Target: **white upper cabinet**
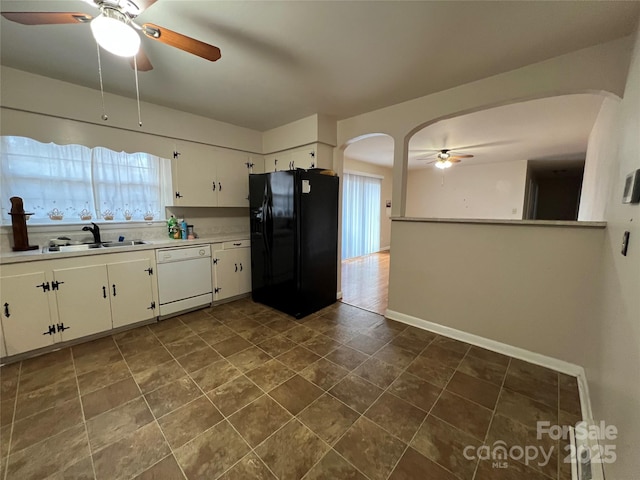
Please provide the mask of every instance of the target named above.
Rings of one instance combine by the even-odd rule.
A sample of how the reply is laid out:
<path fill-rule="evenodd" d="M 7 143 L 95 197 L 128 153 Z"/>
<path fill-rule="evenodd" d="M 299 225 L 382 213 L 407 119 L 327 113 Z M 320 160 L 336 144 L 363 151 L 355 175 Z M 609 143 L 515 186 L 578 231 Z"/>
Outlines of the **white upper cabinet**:
<path fill-rule="evenodd" d="M 261 156 L 254 156 L 246 153 L 204 145 L 190 143 L 176 146 L 178 155 L 174 155 L 173 165 L 174 205 L 179 206 L 198 206 L 244 207 L 248 205 L 248 175 L 254 171 L 264 171 L 264 162 Z"/>
<path fill-rule="evenodd" d="M 289 151 L 282 152 L 268 155 L 264 156 L 264 161 L 265 165 L 264 170 L 266 172 L 273 172 L 277 171 L 290 170 L 291 164 L 291 152 Z"/>
<path fill-rule="evenodd" d="M 216 164 L 215 157 L 216 150 L 212 147 L 204 145 L 190 143 L 176 146 L 177 156 L 174 152 L 174 159 L 172 163 L 172 173 L 174 188 L 174 205 L 181 206 L 217 206 Z"/>
<path fill-rule="evenodd" d="M 314 145 L 310 147 L 304 147 L 296 149 L 291 152 L 291 169 L 307 169 L 316 168 L 316 149 Z"/>
<path fill-rule="evenodd" d="M 292 149 L 277 153 L 266 155 L 264 157 L 265 172 L 271 172 L 287 170 L 321 168 L 333 169 L 333 147 L 325 144 L 317 143 L 306 146 Z"/>

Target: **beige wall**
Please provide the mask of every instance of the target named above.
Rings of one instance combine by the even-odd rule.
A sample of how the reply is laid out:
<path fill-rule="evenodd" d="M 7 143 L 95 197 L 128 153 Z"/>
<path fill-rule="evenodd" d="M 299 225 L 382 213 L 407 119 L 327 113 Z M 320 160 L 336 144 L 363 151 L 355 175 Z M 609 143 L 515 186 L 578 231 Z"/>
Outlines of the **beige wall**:
<path fill-rule="evenodd" d="M 137 133 L 145 133 L 199 142 L 256 153 L 262 153 L 262 133 L 257 131 L 153 104 L 141 102 L 143 128 L 138 127 L 136 100 L 105 92 L 105 102 L 109 119 L 106 123 L 100 119 L 102 113 L 100 91 L 2 66 L 0 70 L 0 104 L 5 107 L 81 121 L 87 124 L 94 124 L 103 128 L 116 127 Z M 10 120 L 5 118 L 4 109 L 1 126 L 3 130 L 10 126 Z M 52 135 L 64 136 L 67 123 Z"/>
<path fill-rule="evenodd" d="M 344 170 L 354 173 L 358 172 L 371 174 L 382 177 L 381 186 L 381 198 L 380 245 L 381 250 L 390 247 L 391 221 L 386 209 L 386 201 L 391 201 L 392 187 L 392 168 L 372 164 L 345 157 L 344 162 Z"/>
<path fill-rule="evenodd" d="M 506 219 L 522 219 L 527 166 L 526 160 L 519 161 L 470 165 L 458 164 L 444 171 L 429 167 L 409 171 L 407 182 L 407 202 L 406 215 L 410 217 L 437 218 Z"/>
<path fill-rule="evenodd" d="M 411 222 L 394 220 L 392 227 L 392 243 L 388 309 L 541 354 L 578 364 L 584 360 L 580 341 L 584 339 L 584 321 L 593 315 L 600 254 L 605 233 L 603 229 L 517 225 L 501 225 Z"/>
<path fill-rule="evenodd" d="M 317 142 L 331 146 L 336 146 L 336 121 L 331 117 L 320 114 L 315 114 L 295 121 L 263 132 L 262 150 L 264 154 L 268 154 Z"/>
<path fill-rule="evenodd" d="M 585 347 L 583 364 L 586 370 L 592 396 L 594 417 L 615 425 L 621 433 L 616 443 L 617 462 L 605 465 L 606 478 L 617 479 L 637 478 L 640 471 L 640 458 L 637 453 L 640 442 L 640 205 L 621 204 L 624 181 L 627 174 L 640 168 L 640 28 L 639 24 L 633 55 L 623 99 L 619 107 L 618 115 L 606 131 L 610 143 L 618 148 L 612 152 L 613 160 L 610 167 L 612 181 L 605 212 L 605 219 L 608 224 L 601 254 L 601 280 L 596 321 L 589 326 L 590 341 Z M 620 254 L 621 239 L 624 231 L 630 231 L 630 243 L 627 257 Z"/>
<path fill-rule="evenodd" d="M 599 112 L 589 137 L 587 148 L 578 216 L 579 221 L 602 221 L 605 217 L 605 210 L 611 188 L 612 168 L 618 148 L 616 140 L 611 136 L 610 132 L 615 131 L 619 115 L 620 100 L 613 98 L 604 98 Z"/>

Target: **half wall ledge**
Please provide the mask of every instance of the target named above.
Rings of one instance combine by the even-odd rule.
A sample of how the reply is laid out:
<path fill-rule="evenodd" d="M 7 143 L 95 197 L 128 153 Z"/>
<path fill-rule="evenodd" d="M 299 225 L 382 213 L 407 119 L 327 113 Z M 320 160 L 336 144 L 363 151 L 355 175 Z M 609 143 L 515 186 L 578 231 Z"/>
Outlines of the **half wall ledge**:
<path fill-rule="evenodd" d="M 468 224 L 483 224 L 527 226 L 550 227 L 564 227 L 587 228 L 606 228 L 608 222 L 582 221 L 539 220 L 523 220 L 479 219 L 445 218 L 431 218 L 409 217 L 392 216 L 390 220 L 394 221 L 424 223 L 445 223 Z"/>

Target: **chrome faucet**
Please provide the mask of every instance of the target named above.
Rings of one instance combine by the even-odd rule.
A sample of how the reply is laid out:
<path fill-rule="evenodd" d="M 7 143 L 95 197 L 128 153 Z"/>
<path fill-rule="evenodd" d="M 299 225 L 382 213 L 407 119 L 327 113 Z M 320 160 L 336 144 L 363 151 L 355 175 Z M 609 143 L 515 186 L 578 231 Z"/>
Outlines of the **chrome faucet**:
<path fill-rule="evenodd" d="M 84 226 L 81 231 L 90 231 L 93 235 L 94 239 L 94 243 L 101 243 L 100 232 L 99 226 L 92 222 L 93 228 L 88 226 Z"/>

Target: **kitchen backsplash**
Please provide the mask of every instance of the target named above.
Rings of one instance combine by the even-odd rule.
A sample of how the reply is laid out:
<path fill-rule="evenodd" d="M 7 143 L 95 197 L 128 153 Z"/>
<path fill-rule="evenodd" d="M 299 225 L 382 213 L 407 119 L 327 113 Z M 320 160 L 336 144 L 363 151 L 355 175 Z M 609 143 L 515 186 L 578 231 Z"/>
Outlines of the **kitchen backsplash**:
<path fill-rule="evenodd" d="M 177 218 L 184 218 L 188 225 L 194 225 L 194 231 L 198 237 L 213 237 L 219 235 L 239 234 L 244 235 L 249 234 L 249 219 L 244 209 L 234 208 L 214 208 L 172 207 L 167 209 L 167 216 L 173 215 Z M 167 239 L 167 231 L 166 222 L 141 223 L 109 222 L 101 222 L 99 224 L 102 241 L 117 241 L 120 236 L 124 236 L 128 240 L 140 239 L 150 241 Z M 75 241 L 92 241 L 92 233 L 82 231 L 83 224 L 40 225 L 35 226 L 27 224 L 30 245 L 37 245 L 41 248 L 49 244 L 50 239 L 65 236 Z M 0 252 L 10 252 L 13 244 L 13 236 L 11 224 L 0 227 Z"/>

